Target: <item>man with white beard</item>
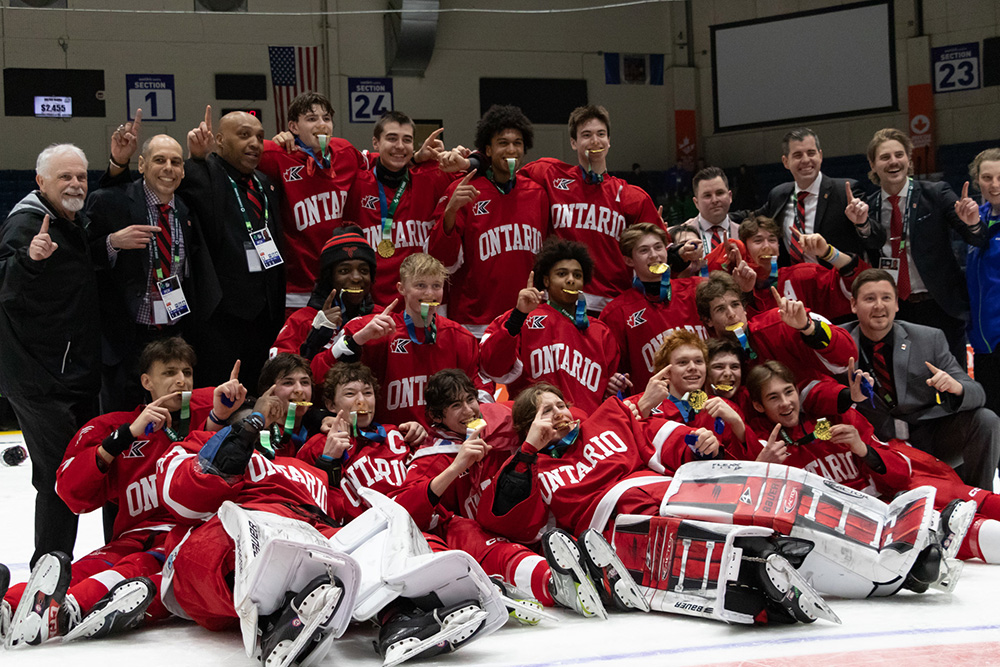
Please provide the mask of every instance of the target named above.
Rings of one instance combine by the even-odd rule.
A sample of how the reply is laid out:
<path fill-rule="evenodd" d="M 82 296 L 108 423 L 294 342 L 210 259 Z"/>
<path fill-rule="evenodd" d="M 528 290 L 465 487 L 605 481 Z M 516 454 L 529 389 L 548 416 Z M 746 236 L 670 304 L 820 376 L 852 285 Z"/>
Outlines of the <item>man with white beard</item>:
<path fill-rule="evenodd" d="M 86 230 L 86 219 L 80 214 L 87 192 L 87 159 L 82 150 L 71 144 L 53 144 L 41 152 L 36 162 L 37 189 L 18 202 L 0 228 L 0 338 L 3 342 L 0 357 L 0 393 L 7 397 L 18 419 L 32 462 L 32 483 L 36 490 L 35 521 L 35 550 L 30 561 L 32 566 L 42 554 L 59 550 L 72 557 L 78 517 L 66 507 L 54 490 L 57 469 L 67 446 L 77 430 L 96 414 L 96 399 L 100 381 L 100 340 L 98 290 Z"/>

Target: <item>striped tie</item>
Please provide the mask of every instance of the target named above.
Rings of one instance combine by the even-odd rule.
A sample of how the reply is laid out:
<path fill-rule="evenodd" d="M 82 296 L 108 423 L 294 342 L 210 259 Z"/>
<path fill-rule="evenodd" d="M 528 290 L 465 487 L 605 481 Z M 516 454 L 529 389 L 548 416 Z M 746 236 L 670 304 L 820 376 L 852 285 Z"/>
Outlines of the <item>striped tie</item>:
<path fill-rule="evenodd" d="M 247 198 L 250 205 L 248 213 L 252 225 L 255 229 L 259 228 L 259 224 L 263 219 L 264 205 L 264 195 L 260 192 L 256 190 L 254 177 L 247 179 Z"/>
<path fill-rule="evenodd" d="M 799 191 L 797 194 L 795 212 L 793 223 L 793 228 L 797 230 L 801 234 L 805 234 L 805 199 L 810 194 L 806 191 Z M 805 260 L 802 248 L 796 234 L 791 233 L 791 245 L 789 252 L 792 263 L 800 263 Z"/>
<path fill-rule="evenodd" d="M 172 248 L 172 235 L 170 221 L 170 212 L 171 208 L 169 204 L 159 204 L 159 211 L 158 224 L 161 233 L 156 236 L 157 249 L 160 262 L 158 267 L 162 272 L 162 278 L 169 277 L 171 270 Z"/>
<path fill-rule="evenodd" d="M 711 246 L 710 250 L 713 250 L 717 247 L 723 242 L 722 231 L 722 227 L 717 225 L 712 227 L 712 231 Z"/>
<path fill-rule="evenodd" d="M 882 389 L 882 395 L 890 405 L 895 404 L 896 397 L 895 393 L 894 384 L 884 354 L 885 342 L 879 342 L 874 344 L 873 353 L 873 371 L 877 383 Z"/>

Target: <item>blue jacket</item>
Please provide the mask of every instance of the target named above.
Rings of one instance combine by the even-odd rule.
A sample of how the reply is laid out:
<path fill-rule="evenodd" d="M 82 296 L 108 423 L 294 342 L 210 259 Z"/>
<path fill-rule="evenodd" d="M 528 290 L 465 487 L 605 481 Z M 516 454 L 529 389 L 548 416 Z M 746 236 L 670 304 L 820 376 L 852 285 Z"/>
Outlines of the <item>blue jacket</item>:
<path fill-rule="evenodd" d="M 967 281 L 970 300 L 970 315 L 968 333 L 971 344 L 976 353 L 993 353 L 1000 345 L 1000 221 L 996 221 L 996 216 L 1000 215 L 1000 211 L 993 212 L 988 202 L 980 206 L 980 217 L 988 227 L 988 244 L 984 247 L 969 246 L 967 261 Z M 994 218 L 993 225 L 989 227 L 991 214 Z"/>

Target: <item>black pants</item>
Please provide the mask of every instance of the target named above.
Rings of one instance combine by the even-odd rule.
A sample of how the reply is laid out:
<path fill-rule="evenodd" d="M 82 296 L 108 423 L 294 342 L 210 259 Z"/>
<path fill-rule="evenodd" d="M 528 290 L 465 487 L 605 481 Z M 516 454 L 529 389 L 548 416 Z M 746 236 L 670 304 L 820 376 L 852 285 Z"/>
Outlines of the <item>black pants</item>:
<path fill-rule="evenodd" d="M 1000 418 L 990 410 L 982 407 L 911 425 L 909 442 L 919 449 L 933 455 L 952 466 L 965 484 L 991 490 L 1000 457 Z"/>
<path fill-rule="evenodd" d="M 916 303 L 900 300 L 899 305 L 898 319 L 935 328 L 942 330 L 946 337 L 950 351 L 955 357 L 960 367 L 964 370 L 968 369 L 966 324 L 964 320 L 953 318 L 944 311 L 937 302 L 932 299 L 927 299 Z"/>
<path fill-rule="evenodd" d="M 991 353 L 975 353 L 974 360 L 974 372 L 975 378 L 984 388 L 986 395 L 986 407 L 1000 415 L 1000 349 Z"/>
<path fill-rule="evenodd" d="M 251 394 L 256 394 L 259 374 L 268 357 L 269 351 L 283 323 L 279 318 L 272 321 L 266 308 L 253 320 L 248 321 L 223 313 L 214 313 L 197 338 L 198 365 L 196 371 L 198 386 L 215 386 L 227 382 L 236 359 L 241 361 L 240 380 Z"/>
<path fill-rule="evenodd" d="M 35 550 L 30 560 L 31 567 L 42 555 L 55 550 L 62 551 L 72 558 L 77 532 L 78 518 L 55 493 L 56 473 L 70 442 L 80 428 L 96 415 L 96 396 L 65 395 L 37 397 L 8 397 L 19 422 L 31 460 L 32 470 L 32 484 L 36 491 L 35 514 Z"/>

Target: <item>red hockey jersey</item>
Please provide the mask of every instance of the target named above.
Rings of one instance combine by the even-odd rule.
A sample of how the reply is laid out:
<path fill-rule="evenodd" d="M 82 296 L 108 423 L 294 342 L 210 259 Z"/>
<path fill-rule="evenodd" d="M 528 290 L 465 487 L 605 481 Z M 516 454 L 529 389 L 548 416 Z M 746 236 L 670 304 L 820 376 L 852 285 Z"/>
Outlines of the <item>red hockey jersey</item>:
<path fill-rule="evenodd" d="M 808 309 L 829 319 L 837 319 L 851 314 L 851 283 L 861 271 L 870 267 L 865 263 L 859 261 L 852 272 L 844 276 L 839 270 L 812 263 L 801 263 L 779 268 L 776 287 L 784 297 L 801 301 Z M 755 288 L 749 297 L 746 307 L 748 317 L 752 318 L 774 307 L 774 299 L 768 283 Z"/>
<path fill-rule="evenodd" d="M 102 415 L 90 420 L 76 435 L 69 445 L 57 473 L 56 492 L 73 512 L 81 514 L 100 509 L 108 502 L 117 504 L 119 508 L 113 527 L 113 534 L 116 538 L 126 532 L 137 529 L 172 525 L 175 521 L 160 501 L 162 495 L 157 492 L 156 465 L 157 459 L 172 447 L 173 442 L 162 429 L 136 439 L 130 448 L 113 459 L 105 473 L 97 465 L 97 451 L 104 439 L 124 424 L 131 424 L 146 406 L 140 406 L 130 412 L 115 412 Z M 193 430 L 203 428 L 212 405 L 214 388 L 202 388 L 192 392 L 190 426 Z"/>
<path fill-rule="evenodd" d="M 757 356 L 747 360 L 748 370 L 768 359 L 775 359 L 791 369 L 798 383 L 814 379 L 819 380 L 846 372 L 849 359 L 857 356 L 857 347 L 851 335 L 841 328 L 825 321 L 825 326 L 829 327 L 831 340 L 825 348 L 813 349 L 803 341 L 802 335 L 792 327 L 782 322 L 778 309 L 772 309 L 751 319 L 748 325 L 750 346 Z"/>
<path fill-rule="evenodd" d="M 638 289 L 633 287 L 611 301 L 601 313 L 600 320 L 607 324 L 617 343 L 620 355 L 619 371 L 629 373 L 634 388 L 643 390 L 654 373 L 654 356 L 664 339 L 679 328 L 696 333 L 701 339 L 709 339 L 709 333 L 698 315 L 695 300 L 696 286 L 704 279 L 697 277 L 671 280 L 671 298 L 668 303 L 653 299 Z"/>
<path fill-rule="evenodd" d="M 489 178 L 479 176 L 469 182 L 479 190 L 480 196 L 457 212 L 455 228 L 449 234 L 444 232 L 442 219 L 448 200 L 458 183 L 452 185 L 435 210 L 435 224 L 429 236 L 428 253 L 441 260 L 452 275 L 448 304 L 448 317 L 462 324 L 485 327 L 499 314 L 514 304 L 533 266 L 535 256 L 548 232 L 548 199 L 543 188 L 529 178 L 519 177 L 510 193 L 504 195 Z"/>
<path fill-rule="evenodd" d="M 266 140 L 258 168 L 274 182 L 282 185 L 281 216 L 284 233 L 283 259 L 286 267 L 287 293 L 301 295 L 286 306 L 297 307 L 305 305 L 316 281 L 321 249 L 343 219 L 348 193 L 358 173 L 367 169 L 367 162 L 360 152 L 344 139 L 333 137 L 329 141 L 330 168 L 322 169 L 307 153 L 300 151 L 289 153 L 270 140 Z"/>
<path fill-rule="evenodd" d="M 588 307 L 599 310 L 611 299 L 627 290 L 631 283 L 633 272 L 625 264 L 618 245 L 619 236 L 626 226 L 640 222 L 648 222 L 664 226 L 651 199 L 643 190 L 607 173 L 600 184 L 585 183 L 583 169 L 552 158 L 542 158 L 526 165 L 518 172 L 532 179 L 544 187 L 549 199 L 549 217 L 551 233 L 586 245 L 594 261 L 594 276 L 588 287 Z"/>
<path fill-rule="evenodd" d="M 385 306 L 398 296 L 399 268 L 403 260 L 409 255 L 425 251 L 429 232 L 434 223 L 434 211 L 438 201 L 458 174 L 446 174 L 438 169 L 436 162 L 428 162 L 409 169 L 410 181 L 402 194 L 393 218 L 391 237 L 394 247 L 394 253 L 390 258 L 378 256 L 376 276 L 372 286 L 372 295 L 375 303 Z M 347 206 L 344 220 L 353 222 L 360 226 L 368 242 L 375 249 L 382 238 L 382 223 L 378 182 L 372 170 L 359 173 L 347 198 Z M 397 189 L 384 188 L 387 208 L 392 201 Z"/>
<path fill-rule="evenodd" d="M 489 326 L 481 342 L 482 369 L 485 375 L 495 381 L 507 385 L 509 396 L 514 397 L 527 386 L 541 382 L 548 382 L 560 388 L 567 401 L 590 413 L 600 405 L 611 374 L 618 368 L 619 360 L 618 348 L 608 327 L 604 322 L 591 318 L 588 327 L 581 332 L 567 316 L 544 302 L 529 314 L 518 336 L 511 336 L 504 326 L 512 311 L 508 311 L 495 319 Z"/>

